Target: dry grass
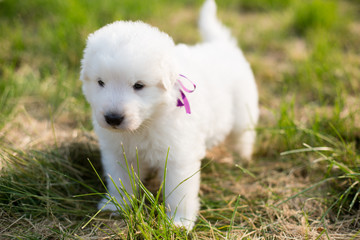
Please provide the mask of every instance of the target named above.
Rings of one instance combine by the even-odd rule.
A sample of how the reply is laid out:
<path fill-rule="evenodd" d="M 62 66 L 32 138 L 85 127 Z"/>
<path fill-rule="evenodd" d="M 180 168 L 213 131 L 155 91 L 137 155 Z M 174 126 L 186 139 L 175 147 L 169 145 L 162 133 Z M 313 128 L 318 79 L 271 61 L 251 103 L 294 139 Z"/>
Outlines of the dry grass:
<path fill-rule="evenodd" d="M 314 172 L 315 166 L 310 167 L 305 164 L 296 164 L 289 158 L 268 159 L 265 155 L 256 157 L 254 161 L 246 166 L 248 173 L 235 166 L 241 164 L 223 144 L 209 152 L 202 174 L 203 183 L 201 187 L 200 196 L 203 202 L 200 214 L 200 223 L 193 235 L 200 239 L 220 239 L 229 224 L 230 216 L 236 211 L 234 227 L 230 233 L 230 238 L 242 239 L 355 239 L 360 233 L 360 211 L 352 211 L 351 215 L 345 214 L 338 219 L 335 218 L 336 212 L 331 211 L 322 221 L 321 219 L 327 208 L 327 204 L 323 194 L 327 192 L 326 185 L 321 185 L 315 189 L 277 206 L 282 200 L 290 198 L 302 190 L 312 185 L 318 173 Z M 0 214 L 1 224 L 0 233 L 6 236 L 40 236 L 44 239 L 62 236 L 66 238 L 76 237 L 80 239 L 116 238 L 123 239 L 126 235 L 127 227 L 122 219 L 104 214 L 97 217 L 85 229 L 81 228 L 90 217 L 95 213 L 95 208 L 91 210 L 75 221 L 73 216 L 66 214 L 62 215 L 49 213 L 46 218 L 30 218 L 25 214 L 15 214 L 2 210 Z M 9 143 L 20 148 L 24 151 L 36 149 L 45 152 L 49 151 L 49 147 L 61 151 L 61 155 L 72 160 L 78 155 L 90 157 L 100 170 L 99 156 L 97 147 L 95 136 L 84 131 L 71 129 L 67 123 L 36 120 L 20 110 L 15 121 L 7 125 L 2 132 L 12 133 L 7 135 Z M 150 183 L 149 188 L 154 192 L 158 183 Z M 235 210 L 234 206 L 238 195 L 241 202 Z M 84 152 L 85 146 L 90 146 L 90 150 Z M 90 181 L 97 181 L 95 174 Z M 271 146 L 266 144 L 259 148 L 266 148 Z M 21 131 L 23 138 L 17 137 Z M 80 149 L 73 149 L 76 145 Z M 65 231 L 72 228 L 71 232 Z"/>

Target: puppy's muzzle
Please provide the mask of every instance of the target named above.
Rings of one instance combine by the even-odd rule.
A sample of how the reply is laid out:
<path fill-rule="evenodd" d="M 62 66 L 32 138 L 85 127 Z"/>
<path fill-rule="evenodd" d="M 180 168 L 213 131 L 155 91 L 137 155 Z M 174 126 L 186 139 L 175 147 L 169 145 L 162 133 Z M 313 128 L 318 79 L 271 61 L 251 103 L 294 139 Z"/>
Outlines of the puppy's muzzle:
<path fill-rule="evenodd" d="M 121 115 L 116 113 L 110 112 L 112 113 L 108 113 L 104 115 L 105 119 L 105 120 L 110 126 L 115 127 L 120 125 L 123 121 L 125 117 L 123 116 L 125 115 Z"/>

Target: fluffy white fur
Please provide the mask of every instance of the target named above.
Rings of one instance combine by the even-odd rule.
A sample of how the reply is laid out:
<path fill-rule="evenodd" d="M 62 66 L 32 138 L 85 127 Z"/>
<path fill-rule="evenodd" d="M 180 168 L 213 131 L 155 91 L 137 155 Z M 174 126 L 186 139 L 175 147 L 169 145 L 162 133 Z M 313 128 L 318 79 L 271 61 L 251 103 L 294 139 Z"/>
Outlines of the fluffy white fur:
<path fill-rule="evenodd" d="M 122 144 L 129 162 L 137 172 L 136 147 L 139 155 L 140 178 L 144 178 L 150 169 L 157 169 L 160 174 L 164 173 L 165 161 L 168 148 L 170 149 L 167 165 L 167 172 L 165 190 L 165 201 L 168 208 L 168 214 L 176 225 L 191 229 L 196 219 L 199 208 L 200 164 L 208 149 L 221 142 L 230 134 L 234 140 L 235 150 L 245 159 L 250 159 L 256 135 L 254 128 L 258 120 L 258 94 L 252 71 L 229 31 L 216 19 L 216 6 L 214 0 L 207 0 L 201 10 L 199 23 L 200 31 L 204 40 L 201 44 L 190 46 L 182 44 L 176 45 L 168 35 L 142 22 L 118 21 L 101 28 L 89 36 L 82 61 L 81 78 L 83 85 L 83 92 L 92 108 L 94 129 L 99 139 L 105 173 L 113 178 L 119 187 L 121 178 L 127 192 L 131 193 L 132 189 L 126 169 Z M 196 91 L 186 94 L 191 106 L 191 114 L 186 114 L 184 107 L 176 107 L 177 100 L 180 96 L 179 74 L 185 75 L 197 85 Z M 112 182 L 108 179 L 108 189 L 121 205 L 127 199 L 121 197 Z M 121 118 L 118 124 L 109 124 L 105 117 L 110 114 Z M 116 211 L 116 207 L 110 203 L 104 209 Z M 133 88 L 136 83 L 143 85 L 142 89 Z M 104 200 L 99 203 L 100 208 L 108 201 Z"/>

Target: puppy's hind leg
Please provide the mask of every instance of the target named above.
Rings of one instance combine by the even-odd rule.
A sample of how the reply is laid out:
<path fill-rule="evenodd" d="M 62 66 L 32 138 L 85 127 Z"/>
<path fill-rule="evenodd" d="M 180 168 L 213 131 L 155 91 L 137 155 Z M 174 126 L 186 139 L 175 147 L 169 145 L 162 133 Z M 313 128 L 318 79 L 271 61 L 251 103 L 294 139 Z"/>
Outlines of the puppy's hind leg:
<path fill-rule="evenodd" d="M 239 155 L 242 159 L 248 162 L 252 159 L 253 150 L 256 139 L 256 127 L 259 117 L 259 112 L 257 96 L 255 89 L 251 89 L 250 88 L 249 93 L 253 90 L 253 93 L 245 97 L 249 98 L 245 100 L 240 97 L 246 94 L 237 95 L 240 99 L 237 99 L 238 104 L 235 109 L 237 110 L 234 114 L 234 124 L 232 132 L 231 137 L 234 143 L 234 149 Z"/>
<path fill-rule="evenodd" d="M 239 155 L 241 158 L 247 162 L 250 162 L 252 158 L 253 150 L 256 138 L 256 131 L 253 129 L 244 129 L 244 130 L 237 132 L 233 134 L 233 139 L 235 142 L 234 146 L 235 150 Z"/>
<path fill-rule="evenodd" d="M 256 126 L 258 119 L 258 108 L 253 106 L 253 108 L 249 108 L 245 107 L 239 109 L 239 110 L 235 115 L 235 122 L 233 130 L 231 136 L 231 138 L 234 144 L 234 150 L 238 153 L 241 158 L 247 162 L 250 162 L 252 158 L 253 150 L 256 139 Z"/>

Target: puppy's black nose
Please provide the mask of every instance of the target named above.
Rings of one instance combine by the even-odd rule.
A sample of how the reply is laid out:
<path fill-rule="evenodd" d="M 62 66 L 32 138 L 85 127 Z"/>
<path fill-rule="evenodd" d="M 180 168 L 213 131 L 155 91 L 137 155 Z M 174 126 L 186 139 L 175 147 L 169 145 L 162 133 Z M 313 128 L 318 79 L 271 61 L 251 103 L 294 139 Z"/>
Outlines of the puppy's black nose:
<path fill-rule="evenodd" d="M 123 121 L 125 116 L 114 113 L 109 113 L 104 116 L 107 123 L 111 126 L 116 126 L 120 125 Z"/>

